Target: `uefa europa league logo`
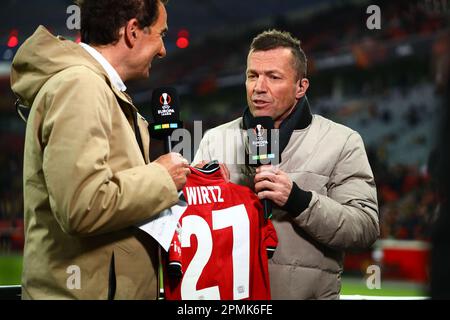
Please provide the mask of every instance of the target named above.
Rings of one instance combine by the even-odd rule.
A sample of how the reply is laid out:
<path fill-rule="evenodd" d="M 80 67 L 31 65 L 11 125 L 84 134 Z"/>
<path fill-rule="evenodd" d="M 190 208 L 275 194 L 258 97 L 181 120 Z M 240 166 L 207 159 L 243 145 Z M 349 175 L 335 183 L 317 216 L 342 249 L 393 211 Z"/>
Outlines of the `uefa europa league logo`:
<path fill-rule="evenodd" d="M 162 106 L 161 105 L 161 109 L 158 110 L 158 114 L 162 116 L 170 116 L 175 112 L 174 109 L 171 108 L 170 104 L 172 101 L 172 97 L 167 93 L 162 93 L 160 97 L 159 101 Z"/>
<path fill-rule="evenodd" d="M 170 95 L 166 93 L 163 93 L 160 98 L 160 103 L 161 103 L 164 110 L 169 109 L 170 107 L 169 105 L 172 99 Z"/>
<path fill-rule="evenodd" d="M 253 130 L 256 135 L 256 141 L 251 142 L 256 146 L 259 147 L 263 147 L 267 145 L 268 144 L 268 140 L 266 136 L 265 138 L 266 133 L 266 129 L 260 124 L 257 124 L 255 128 Z"/>
<path fill-rule="evenodd" d="M 256 129 L 257 141 L 263 141 L 264 139 L 264 133 L 263 131 L 264 129 L 261 124 L 257 124 Z"/>

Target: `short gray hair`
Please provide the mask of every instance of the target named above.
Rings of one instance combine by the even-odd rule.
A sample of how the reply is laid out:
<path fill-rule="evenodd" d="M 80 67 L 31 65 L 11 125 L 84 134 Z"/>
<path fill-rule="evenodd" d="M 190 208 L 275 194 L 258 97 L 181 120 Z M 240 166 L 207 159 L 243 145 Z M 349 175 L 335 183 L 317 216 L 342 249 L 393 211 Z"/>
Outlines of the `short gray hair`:
<path fill-rule="evenodd" d="M 266 51 L 277 48 L 289 48 L 293 54 L 294 60 L 294 66 L 298 73 L 298 77 L 299 79 L 303 78 L 307 76 L 307 59 L 305 54 L 301 46 L 301 41 L 293 36 L 288 32 L 276 30 L 273 29 L 265 31 L 257 35 L 253 40 L 250 46 L 250 51 Z"/>

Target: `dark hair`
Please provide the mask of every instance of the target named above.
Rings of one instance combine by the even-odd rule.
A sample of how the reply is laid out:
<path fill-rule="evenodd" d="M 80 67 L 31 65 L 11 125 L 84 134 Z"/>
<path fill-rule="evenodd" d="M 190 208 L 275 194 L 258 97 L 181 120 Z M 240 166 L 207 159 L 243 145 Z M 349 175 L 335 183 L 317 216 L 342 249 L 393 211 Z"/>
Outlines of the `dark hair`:
<path fill-rule="evenodd" d="M 116 43 L 119 39 L 119 31 L 130 19 L 135 18 L 138 20 L 140 29 L 146 27 L 153 25 L 158 18 L 158 3 L 166 4 L 169 0 L 74 0 L 80 6 L 81 12 L 81 41 L 90 44 L 99 45 L 103 45 Z"/>
<path fill-rule="evenodd" d="M 253 40 L 250 47 L 250 51 L 266 51 L 277 48 L 289 48 L 293 54 L 294 60 L 294 66 L 298 73 L 299 79 L 306 77 L 307 73 L 307 59 L 305 54 L 301 47 L 301 43 L 298 39 L 293 37 L 289 32 L 284 32 L 277 30 L 269 30 L 261 33 L 256 36 Z"/>

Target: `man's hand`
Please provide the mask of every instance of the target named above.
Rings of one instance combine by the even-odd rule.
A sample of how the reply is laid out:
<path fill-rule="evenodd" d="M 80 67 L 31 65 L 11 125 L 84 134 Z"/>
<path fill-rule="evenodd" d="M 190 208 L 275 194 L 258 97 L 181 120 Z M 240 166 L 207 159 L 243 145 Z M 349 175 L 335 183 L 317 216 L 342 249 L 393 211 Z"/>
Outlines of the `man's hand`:
<path fill-rule="evenodd" d="M 175 184 L 178 191 L 182 189 L 186 182 L 186 178 L 190 173 L 189 165 L 187 160 L 181 156 L 181 154 L 172 152 L 161 156 L 154 161 L 159 164 L 166 168 Z"/>
<path fill-rule="evenodd" d="M 254 180 L 255 186 L 255 190 L 257 194 L 260 199 L 266 199 L 271 200 L 280 207 L 283 207 L 286 203 L 288 199 L 291 192 L 293 186 L 293 182 L 286 173 L 276 167 L 269 165 L 264 165 L 257 168 L 256 173 Z"/>
<path fill-rule="evenodd" d="M 219 163 L 220 169 L 221 167 L 221 173 L 223 178 L 227 183 L 230 179 L 230 175 L 229 171 L 227 167 L 224 163 Z M 195 165 L 196 168 L 203 168 L 209 161 L 202 160 L 202 161 Z"/>

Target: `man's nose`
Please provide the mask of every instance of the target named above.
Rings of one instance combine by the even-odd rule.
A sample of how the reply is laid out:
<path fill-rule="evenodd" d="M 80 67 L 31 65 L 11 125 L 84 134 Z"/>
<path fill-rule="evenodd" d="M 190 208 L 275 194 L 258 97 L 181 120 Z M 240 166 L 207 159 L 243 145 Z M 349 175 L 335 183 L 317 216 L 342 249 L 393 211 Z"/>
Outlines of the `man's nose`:
<path fill-rule="evenodd" d="M 157 55 L 160 58 L 162 58 L 166 56 L 166 49 L 164 43 L 163 43 L 161 48 Z"/>
<path fill-rule="evenodd" d="M 264 76 L 259 76 L 256 81 L 254 91 L 257 92 L 265 92 L 267 88 L 266 85 L 266 80 Z"/>

